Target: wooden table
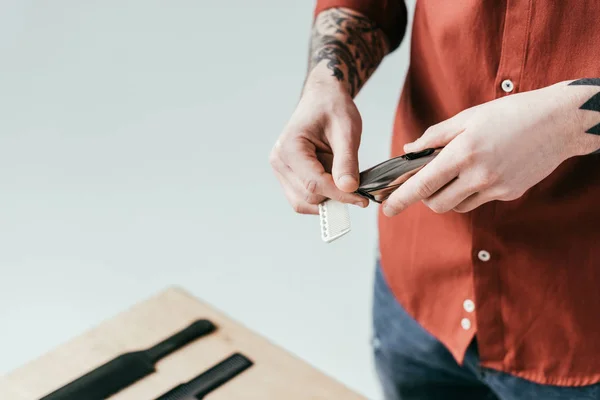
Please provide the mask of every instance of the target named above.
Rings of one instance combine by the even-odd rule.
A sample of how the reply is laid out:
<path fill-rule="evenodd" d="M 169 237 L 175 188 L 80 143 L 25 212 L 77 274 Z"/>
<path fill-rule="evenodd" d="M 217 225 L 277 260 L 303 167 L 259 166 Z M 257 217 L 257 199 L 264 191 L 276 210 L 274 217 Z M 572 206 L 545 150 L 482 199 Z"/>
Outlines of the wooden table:
<path fill-rule="evenodd" d="M 136 306 L 28 364 L 0 378 L 0 400 L 36 400 L 77 377 L 123 352 L 140 349 L 153 345 L 197 319 L 206 317 L 219 326 L 218 331 L 191 344 L 167 357 L 158 363 L 156 373 L 115 395 L 110 400 L 151 400 L 180 383 L 189 380 L 236 351 L 241 352 L 254 361 L 255 365 L 208 396 L 210 400 L 228 399 L 287 400 L 328 399 L 359 400 L 364 398 L 295 357 L 178 288 L 171 288 Z"/>

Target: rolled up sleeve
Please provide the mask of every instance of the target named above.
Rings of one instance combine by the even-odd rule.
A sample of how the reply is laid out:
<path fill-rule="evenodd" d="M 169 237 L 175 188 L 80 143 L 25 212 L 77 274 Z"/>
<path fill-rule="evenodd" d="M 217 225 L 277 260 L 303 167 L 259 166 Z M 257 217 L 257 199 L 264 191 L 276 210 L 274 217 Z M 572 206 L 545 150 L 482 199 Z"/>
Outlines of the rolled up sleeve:
<path fill-rule="evenodd" d="M 390 51 L 396 49 L 400 44 L 405 34 L 407 21 L 407 11 L 404 0 L 317 0 L 314 15 L 316 16 L 321 12 L 327 9 L 339 7 L 349 8 L 366 16 L 378 25 L 386 35 L 390 43 Z"/>

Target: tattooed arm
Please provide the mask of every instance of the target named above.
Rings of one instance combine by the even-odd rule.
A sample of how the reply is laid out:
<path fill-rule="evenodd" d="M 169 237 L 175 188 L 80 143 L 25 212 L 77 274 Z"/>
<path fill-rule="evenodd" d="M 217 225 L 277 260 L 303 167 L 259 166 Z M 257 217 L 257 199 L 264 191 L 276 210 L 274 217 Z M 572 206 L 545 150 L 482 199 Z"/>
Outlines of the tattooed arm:
<path fill-rule="evenodd" d="M 358 187 L 358 151 L 362 129 L 361 117 L 352 99 L 372 74 L 388 51 L 399 43 L 404 26 L 397 27 L 397 35 L 394 41 L 390 41 L 376 23 L 358 12 L 344 8 L 326 9 L 319 13 L 314 24 L 310 49 L 309 69 L 300 101 L 295 111 L 271 152 L 270 162 L 288 200 L 297 213 L 318 214 L 318 204 L 328 198 L 364 207 L 368 204 L 367 200 L 353 193 Z M 378 5 L 401 4 L 393 1 L 382 2 Z"/>
<path fill-rule="evenodd" d="M 375 23 L 358 13 L 348 9 L 338 8 L 324 11 L 319 14 L 313 26 L 310 50 L 309 74 L 318 66 L 325 65 L 330 71 L 331 76 L 342 82 L 353 98 L 375 70 L 389 49 L 388 41 L 384 33 Z"/>

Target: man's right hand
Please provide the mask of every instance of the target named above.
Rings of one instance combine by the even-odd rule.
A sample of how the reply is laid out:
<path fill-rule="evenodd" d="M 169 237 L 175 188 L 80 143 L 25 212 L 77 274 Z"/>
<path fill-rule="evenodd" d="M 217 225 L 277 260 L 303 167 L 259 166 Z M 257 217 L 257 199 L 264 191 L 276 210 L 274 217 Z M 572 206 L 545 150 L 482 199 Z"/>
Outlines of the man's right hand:
<path fill-rule="evenodd" d="M 359 187 L 359 174 L 357 157 L 362 127 L 360 115 L 352 100 L 388 51 L 388 42 L 382 30 L 372 21 L 358 12 L 343 8 L 331 8 L 319 13 L 313 25 L 308 75 L 300 102 L 272 151 L 270 161 L 276 175 L 283 187 L 286 197 L 296 212 L 304 214 L 318 214 L 318 204 L 328 198 L 365 207 L 369 200 L 352 193 Z"/>
<path fill-rule="evenodd" d="M 277 141 L 271 153 L 270 162 L 289 202 L 295 211 L 302 214 L 318 214 L 318 204 L 328 198 L 365 207 L 369 204 L 367 199 L 353 193 L 359 186 L 358 152 L 362 127 L 361 117 L 347 89 L 339 82 L 331 78 L 323 64 L 313 70 L 309 79 L 324 73 L 323 81 L 307 82 L 300 101 L 290 120 Z"/>

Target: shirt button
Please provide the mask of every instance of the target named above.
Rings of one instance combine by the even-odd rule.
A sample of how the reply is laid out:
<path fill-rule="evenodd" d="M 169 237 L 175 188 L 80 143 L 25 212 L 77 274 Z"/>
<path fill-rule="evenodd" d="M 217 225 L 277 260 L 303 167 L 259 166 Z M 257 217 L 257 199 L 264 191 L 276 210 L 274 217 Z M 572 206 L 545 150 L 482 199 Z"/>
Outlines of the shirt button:
<path fill-rule="evenodd" d="M 461 321 L 461 327 L 465 330 L 469 330 L 471 327 L 471 321 L 469 319 L 465 318 L 464 317 Z"/>
<path fill-rule="evenodd" d="M 482 250 L 478 252 L 478 256 L 479 260 L 486 262 L 490 260 L 491 257 L 489 252 L 485 250 Z"/>
<path fill-rule="evenodd" d="M 508 79 L 502 81 L 501 86 L 502 90 L 507 93 L 511 93 L 514 89 L 514 85 L 512 81 Z"/>
<path fill-rule="evenodd" d="M 463 304 L 464 310 L 469 313 L 473 312 L 475 308 L 475 305 L 473 301 L 469 299 L 466 299 Z"/>

